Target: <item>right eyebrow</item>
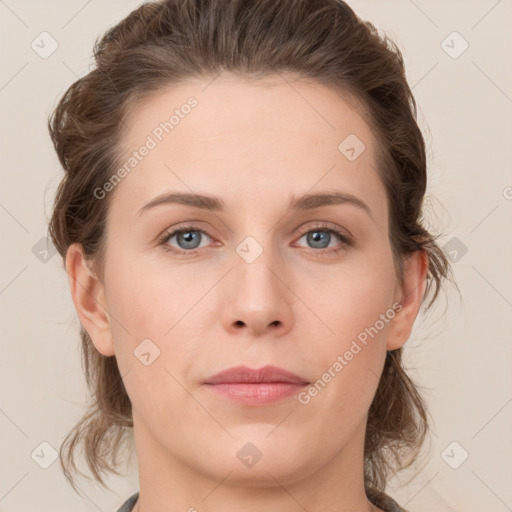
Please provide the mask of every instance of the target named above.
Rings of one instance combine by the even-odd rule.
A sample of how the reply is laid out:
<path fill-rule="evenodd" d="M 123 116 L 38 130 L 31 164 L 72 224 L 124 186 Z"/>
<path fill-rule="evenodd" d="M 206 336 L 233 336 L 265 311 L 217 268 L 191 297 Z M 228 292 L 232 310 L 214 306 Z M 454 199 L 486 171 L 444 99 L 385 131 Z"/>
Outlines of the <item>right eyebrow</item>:
<path fill-rule="evenodd" d="M 188 193 L 176 192 L 165 193 L 158 196 L 143 206 L 139 211 L 139 215 L 143 213 L 149 209 L 162 204 L 178 204 L 216 211 L 222 211 L 224 208 L 224 202 L 219 198 L 212 196 Z"/>

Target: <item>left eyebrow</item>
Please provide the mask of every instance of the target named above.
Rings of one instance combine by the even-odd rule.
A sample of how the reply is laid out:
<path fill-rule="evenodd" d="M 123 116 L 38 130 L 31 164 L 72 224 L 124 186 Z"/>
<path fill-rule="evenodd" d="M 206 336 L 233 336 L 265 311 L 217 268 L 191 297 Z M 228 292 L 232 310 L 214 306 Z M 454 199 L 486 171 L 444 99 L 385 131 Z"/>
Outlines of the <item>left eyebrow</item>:
<path fill-rule="evenodd" d="M 352 194 L 343 192 L 334 191 L 312 194 L 307 194 L 298 198 L 292 197 L 289 207 L 292 211 L 301 211 L 313 209 L 331 205 L 346 204 L 356 206 L 364 211 L 373 219 L 372 211 L 366 203 L 356 196 Z"/>

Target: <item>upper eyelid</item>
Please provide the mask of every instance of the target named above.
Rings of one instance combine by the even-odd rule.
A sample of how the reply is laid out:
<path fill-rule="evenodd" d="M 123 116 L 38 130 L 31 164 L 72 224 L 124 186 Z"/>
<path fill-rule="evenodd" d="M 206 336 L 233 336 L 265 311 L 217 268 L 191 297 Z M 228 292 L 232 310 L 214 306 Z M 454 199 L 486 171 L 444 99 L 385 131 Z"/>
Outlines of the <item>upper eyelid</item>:
<path fill-rule="evenodd" d="M 301 226 L 299 229 L 300 238 L 311 231 L 318 230 L 331 231 L 343 241 L 344 243 L 343 236 L 349 239 L 349 241 L 354 241 L 357 239 L 345 228 L 338 227 L 333 223 L 325 221 L 317 221 L 317 224 Z M 163 243 L 181 232 L 192 231 L 200 232 L 206 234 L 211 240 L 215 239 L 208 232 L 207 230 L 202 228 L 197 225 L 193 225 L 193 221 L 191 221 L 189 226 L 187 223 L 182 226 L 178 225 L 179 226 L 167 229 L 157 238 Z M 339 234 L 335 231 L 340 231 L 340 234 Z M 345 230 L 348 233 L 344 233 Z"/>
<path fill-rule="evenodd" d="M 327 221 L 317 221 L 317 223 L 312 225 L 307 224 L 296 229 L 302 234 L 311 230 L 318 229 L 332 230 L 347 231 L 347 236 L 350 232 L 345 228 L 336 226 L 335 224 Z M 164 236 L 164 234 L 175 234 L 179 232 L 188 230 L 193 231 L 197 231 L 202 232 L 206 234 L 211 237 L 208 232 L 208 228 L 203 228 L 198 225 L 194 225 L 194 221 L 191 221 L 190 224 L 185 223 L 176 227 L 172 227 L 165 229 L 160 236 Z"/>

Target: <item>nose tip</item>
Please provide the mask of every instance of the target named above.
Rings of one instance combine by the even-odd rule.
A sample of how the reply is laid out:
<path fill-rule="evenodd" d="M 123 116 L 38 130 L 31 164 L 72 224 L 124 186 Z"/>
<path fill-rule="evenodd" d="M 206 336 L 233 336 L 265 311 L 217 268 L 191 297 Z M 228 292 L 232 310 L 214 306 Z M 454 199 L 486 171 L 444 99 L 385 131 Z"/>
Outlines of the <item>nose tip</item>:
<path fill-rule="evenodd" d="M 286 331 L 291 325 L 290 295 L 287 291 L 289 287 L 284 283 L 283 279 L 273 267 L 275 256 L 266 250 L 250 264 L 243 259 L 238 261 L 228 279 L 224 281 L 226 298 L 223 309 L 223 319 L 225 327 L 233 333 L 249 333 L 253 336 L 260 336 L 266 333 Z"/>

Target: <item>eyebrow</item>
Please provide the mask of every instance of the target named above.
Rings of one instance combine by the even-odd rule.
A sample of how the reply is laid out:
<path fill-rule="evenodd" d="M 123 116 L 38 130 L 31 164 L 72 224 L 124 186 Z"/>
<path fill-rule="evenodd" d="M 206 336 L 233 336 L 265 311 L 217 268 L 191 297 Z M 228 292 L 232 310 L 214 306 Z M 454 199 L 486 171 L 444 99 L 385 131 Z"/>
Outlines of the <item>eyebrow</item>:
<path fill-rule="evenodd" d="M 346 204 L 355 206 L 363 210 L 373 219 L 372 212 L 368 205 L 359 198 L 353 194 L 336 191 L 311 194 L 306 194 L 298 198 L 292 197 L 289 204 L 288 209 L 292 211 L 305 211 L 332 205 Z M 150 209 L 163 204 L 179 204 L 207 210 L 218 211 L 224 211 L 224 200 L 214 196 L 179 192 L 163 193 L 156 197 L 142 207 L 139 211 L 139 215 Z"/>

